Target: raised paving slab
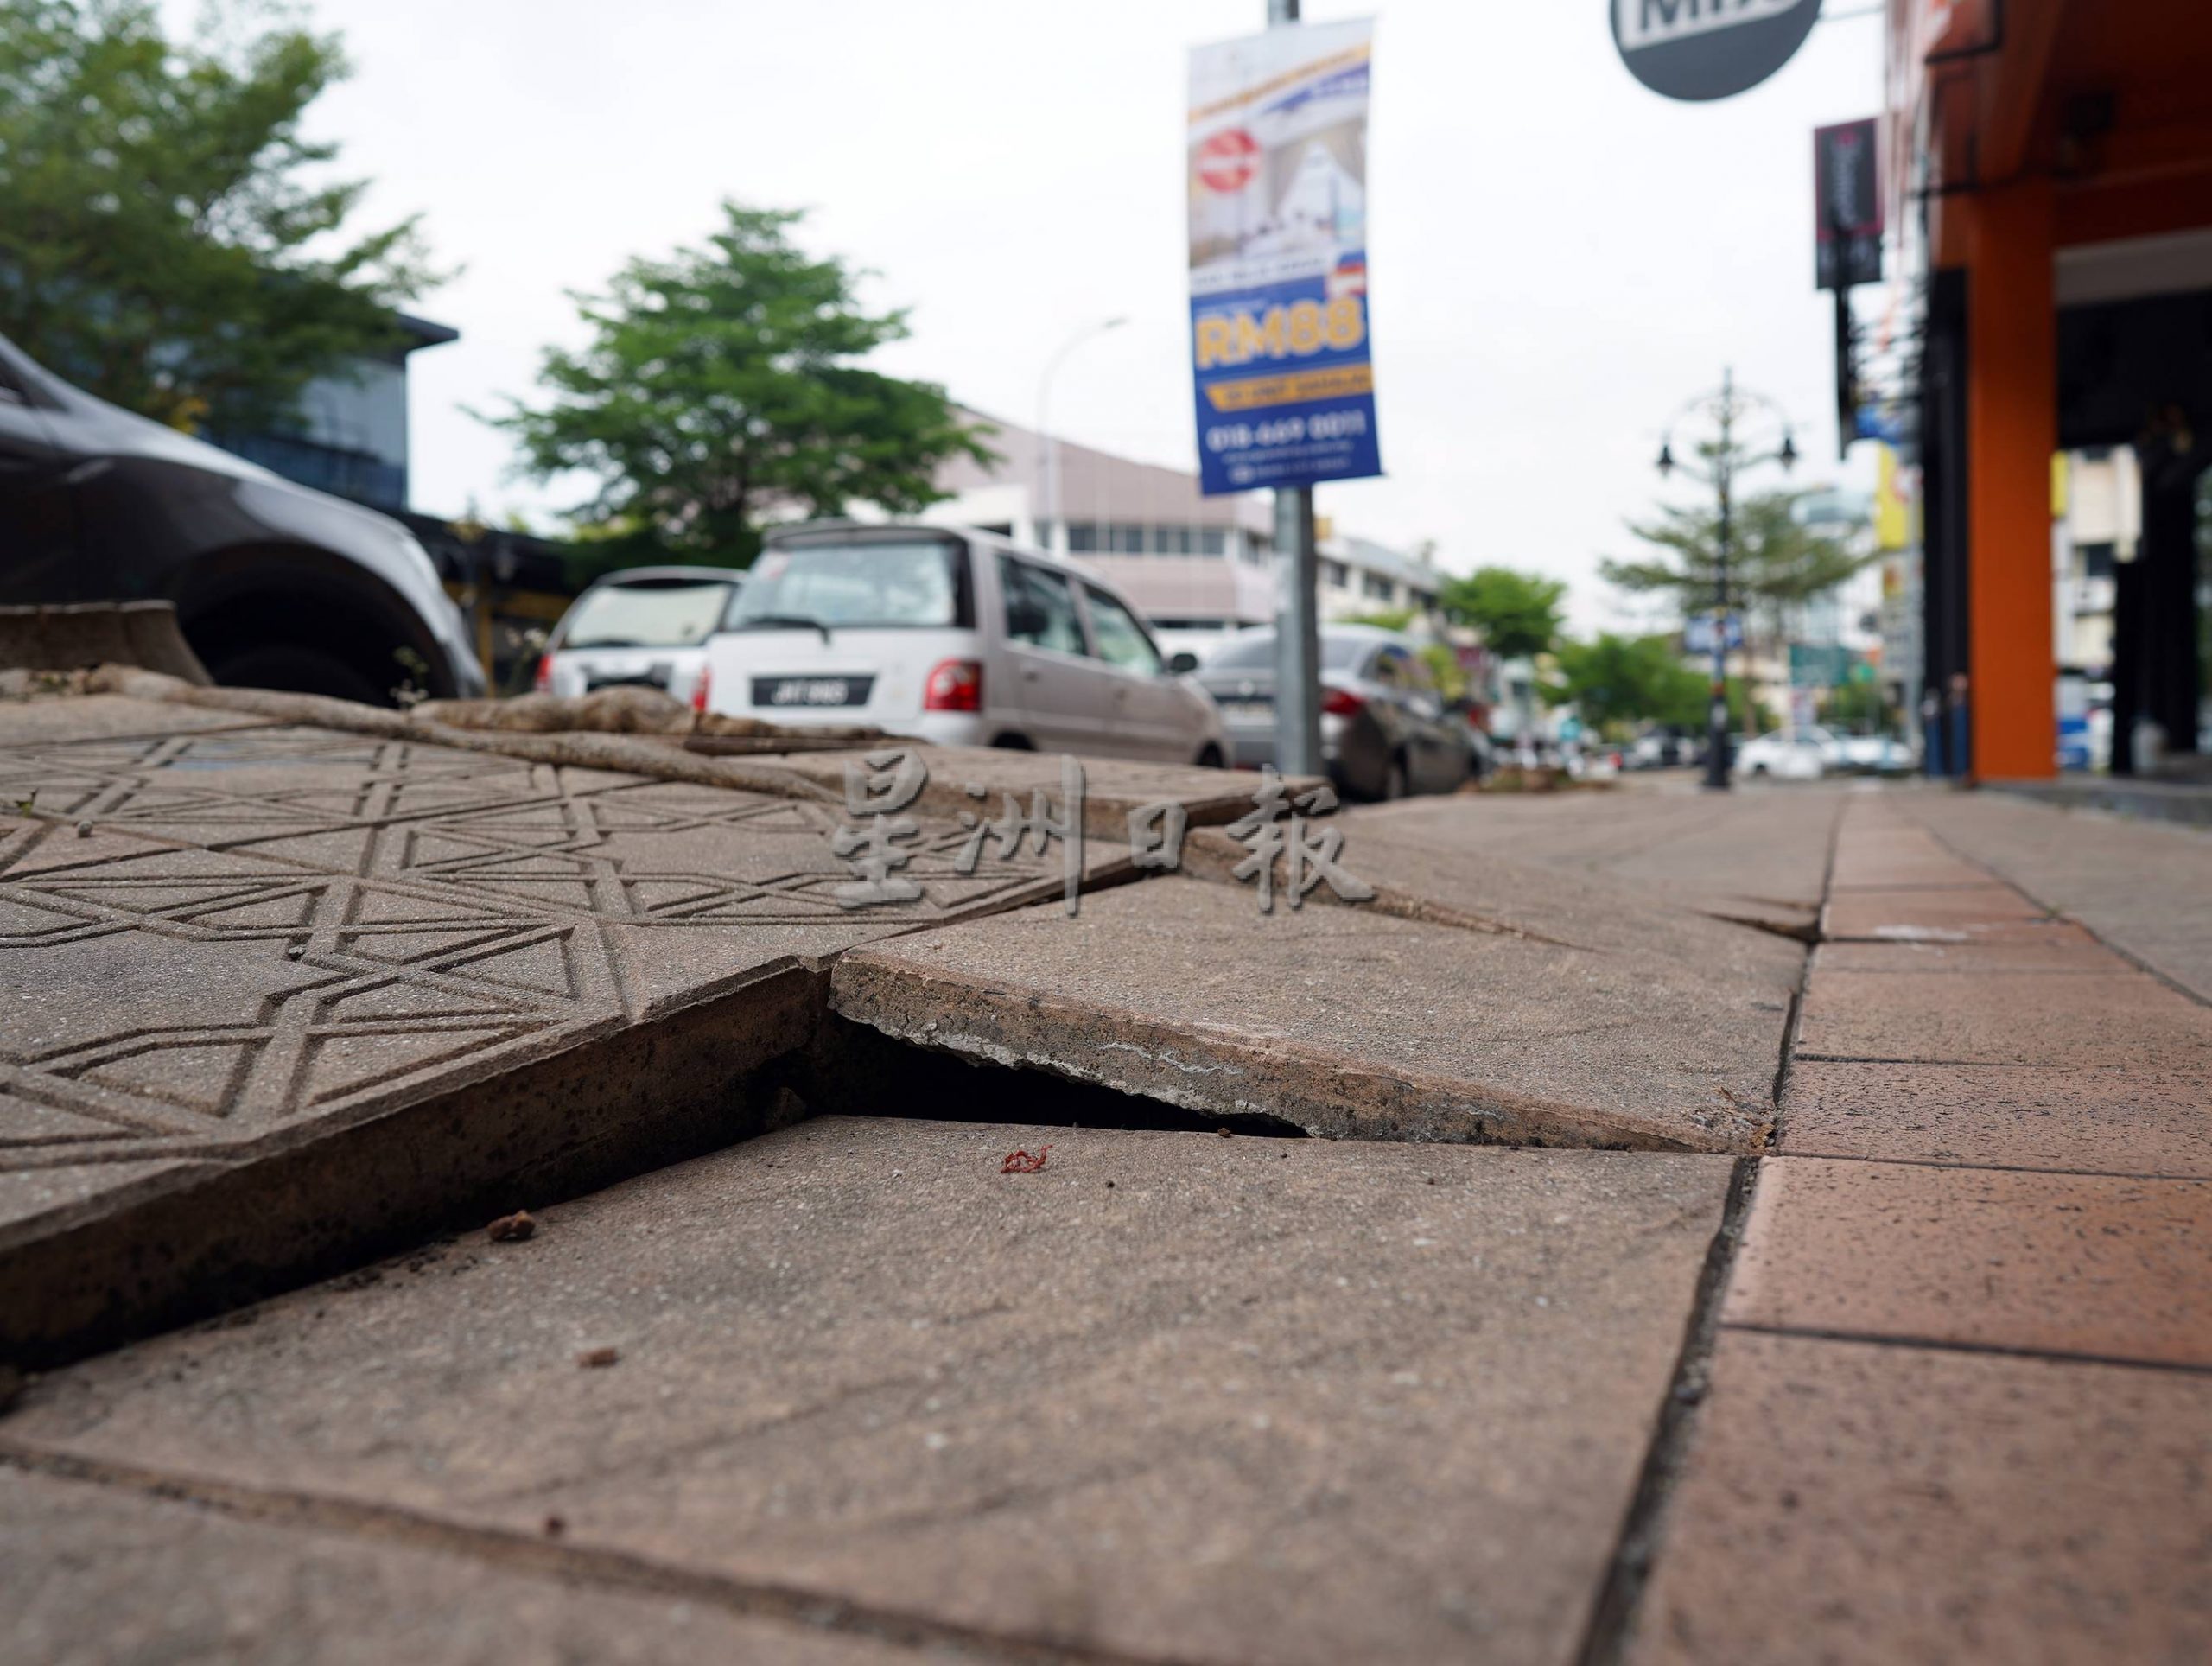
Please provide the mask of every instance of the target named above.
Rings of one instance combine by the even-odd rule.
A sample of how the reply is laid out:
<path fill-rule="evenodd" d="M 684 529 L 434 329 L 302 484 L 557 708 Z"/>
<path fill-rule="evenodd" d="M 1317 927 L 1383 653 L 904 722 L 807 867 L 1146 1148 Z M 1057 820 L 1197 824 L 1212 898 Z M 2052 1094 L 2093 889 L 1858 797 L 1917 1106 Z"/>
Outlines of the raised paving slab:
<path fill-rule="evenodd" d="M 2212 1651 L 2212 1375 L 1722 1331 L 1681 1477 L 1666 1506 L 1666 1536 L 1625 1657 L 1643 1666 L 1662 1663 L 1999 1662 L 2200 1662 Z"/>
<path fill-rule="evenodd" d="M 1764 1162 L 1723 1311 L 1726 1324 L 1949 1344 L 2143 1363 L 2212 1367 L 2212 1182 L 1783 1158 Z"/>
<path fill-rule="evenodd" d="M 1079 919 L 1038 908 L 874 946 L 843 957 L 831 973 L 832 1010 L 902 1040 L 994 1063 L 1045 1070 L 1218 1116 L 1267 1116 L 1334 1136 L 1746 1151 L 1764 1141 L 1797 957 L 1708 968 L 1662 953 L 1608 952 L 1386 916 L 1368 908 L 1309 906 L 1262 915 L 1248 887 L 1174 876 L 1085 900 Z"/>
<path fill-rule="evenodd" d="M 1662 900 L 1808 938 L 1818 919 L 1839 810 L 1847 795 L 1830 787 L 1747 789 L 1721 797 L 1631 778 L 1619 788 L 1520 796 L 1489 793 L 1452 798 L 1419 798 L 1357 811 L 1354 824 L 1389 823 L 1410 830 L 1427 825 L 1444 831 L 1472 857 L 1500 857 L 1575 874 L 1601 875 Z"/>
<path fill-rule="evenodd" d="M 92 736 L 1 745 L 0 860 L 0 1173 L 34 1176 L 0 1186 L 0 1351 L 32 1351 L 131 1324 L 290 1263 L 318 1265 L 373 1223 L 380 1242 L 508 1183 L 548 1187 L 619 1170 L 671 1138 L 694 1149 L 754 1130 L 769 1112 L 746 1097 L 757 1067 L 812 1038 L 827 956 L 918 925 L 1059 894 L 1061 855 L 983 853 L 971 873 L 959 872 L 962 827 L 923 817 L 903 870 L 923 887 L 919 901 L 849 910 L 836 893 L 855 877 L 830 844 L 845 811 L 804 785 L 789 798 L 296 725 L 113 738 L 94 709 Z M 1126 851 L 1092 851 L 1094 883 L 1127 872 Z"/>
<path fill-rule="evenodd" d="M 1148 805 L 1171 801 L 1182 806 L 1192 827 L 1216 826 L 1236 820 L 1252 809 L 1259 777 L 1249 773 L 1086 756 L 1082 760 L 1086 830 L 1094 836 L 1127 841 L 1129 814 Z M 1009 793 L 1026 810 L 1036 792 L 1046 793 L 1057 811 L 1064 803 L 1061 754 L 998 749 L 926 746 L 914 748 L 928 767 L 929 782 L 918 803 L 922 811 L 953 819 L 964 811 L 991 820 L 1000 815 Z M 852 755 L 848 751 L 785 753 L 762 760 L 825 788 L 839 788 Z M 1319 785 L 1317 779 L 1297 777 L 1287 782 L 1294 793 Z M 976 785 L 986 790 L 981 800 L 968 789 Z"/>
<path fill-rule="evenodd" d="M 1725 1159 L 1582 1152 L 1516 1152 L 836 1118 L 820 1120 L 546 1211 L 529 1243 L 464 1242 L 35 1380 L 0 1427 L 0 1453 L 49 1466 L 62 1459 L 267 1498 L 379 1506 L 458 1529 L 531 1536 L 557 1515 L 569 1548 L 1038 1644 L 1190 1661 L 1573 1660 L 1616 1542 L 1675 1361 L 1732 1167 Z M 1002 1154 L 1051 1142 L 1041 1172 L 1002 1174 Z M 605 1346 L 619 1362 L 582 1370 L 579 1352 Z"/>
<path fill-rule="evenodd" d="M 422 1666 L 510 1666 L 521 1662 L 774 1661 L 797 1666 L 894 1666 L 922 1657 L 906 1649 L 795 1621 L 778 1624 L 715 1602 L 712 1590 L 654 1591 L 630 1569 L 602 1569 L 553 1545 L 485 1541 L 474 1555 L 456 1537 L 401 1520 L 378 1519 L 349 1528 L 275 1499 L 257 1511 L 247 1500 L 161 1495 L 154 1484 L 84 1481 L 0 1468 L 0 1659 L 29 1666 L 103 1666 L 112 1662 L 411 1662 Z"/>
<path fill-rule="evenodd" d="M 1795 1062 L 1785 1091 L 1776 1146 L 1784 1154 L 2152 1175 L 2212 1177 L 2212 1083 L 2202 1074 L 2171 1074 L 2153 1058 L 2133 1068 L 2031 1069 L 2005 1065 Z"/>

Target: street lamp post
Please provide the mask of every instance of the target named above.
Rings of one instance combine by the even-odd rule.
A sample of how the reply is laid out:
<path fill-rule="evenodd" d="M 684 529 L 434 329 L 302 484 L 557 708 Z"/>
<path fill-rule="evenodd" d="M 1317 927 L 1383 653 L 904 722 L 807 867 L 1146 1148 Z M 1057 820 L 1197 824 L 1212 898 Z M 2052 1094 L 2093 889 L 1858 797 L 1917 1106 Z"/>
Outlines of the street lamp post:
<path fill-rule="evenodd" d="M 1048 361 L 1040 378 L 1038 402 L 1039 474 L 1040 478 L 1038 512 L 1032 518 L 1046 530 L 1038 541 L 1049 550 L 1065 550 L 1066 541 L 1061 522 L 1059 481 L 1059 446 L 1049 426 L 1049 403 L 1052 380 L 1065 360 L 1078 347 L 1098 336 L 1124 326 L 1128 321 L 1125 316 L 1116 316 L 1084 327 L 1066 340 Z"/>
<path fill-rule="evenodd" d="M 1663 480 L 1679 467 L 1690 477 L 1713 486 L 1717 499 L 1715 594 L 1712 621 L 1712 665 L 1705 788 L 1726 792 L 1730 785 L 1729 715 L 1726 691 L 1727 628 L 1732 549 L 1733 475 L 1738 465 L 1774 461 L 1786 471 L 1793 467 L 1797 456 L 1790 425 L 1777 405 L 1764 396 L 1735 387 L 1732 368 L 1726 369 L 1719 390 L 1692 398 L 1677 414 L 1675 422 L 1694 414 L 1709 419 L 1717 429 L 1718 440 L 1706 451 L 1711 464 L 1703 469 L 1676 459 L 1671 450 L 1671 433 L 1664 436 L 1656 466 Z M 1777 450 L 1738 460 L 1734 435 L 1739 420 L 1764 412 L 1781 425 L 1782 437 Z"/>

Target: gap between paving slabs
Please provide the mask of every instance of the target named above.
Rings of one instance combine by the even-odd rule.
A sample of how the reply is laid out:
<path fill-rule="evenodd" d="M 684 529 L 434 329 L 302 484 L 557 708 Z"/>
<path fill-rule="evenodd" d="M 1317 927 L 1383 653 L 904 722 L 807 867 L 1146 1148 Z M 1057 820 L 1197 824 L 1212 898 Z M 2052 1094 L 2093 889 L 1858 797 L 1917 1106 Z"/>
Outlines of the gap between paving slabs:
<path fill-rule="evenodd" d="M 398 1108 L 389 1155 L 334 1160 L 298 1129 L 283 1129 L 245 1165 L 207 1160 L 227 1154 L 170 1147 L 109 1198 L 147 1228 L 118 1246 L 111 1211 L 89 1200 L 64 1199 L 53 1233 L 16 1250 L 0 1279 L 40 1292 L 41 1321 L 10 1320 L 8 1340 L 36 1357 L 105 1342 L 388 1249 L 483 1207 L 559 1195 L 766 1128 L 799 1113 L 798 1073 L 815 1106 L 854 1103 L 827 1071 L 815 1011 L 802 1023 L 783 1009 L 807 1006 L 804 973 L 836 954 L 835 944 L 791 974 L 760 969 L 785 995 L 758 983 L 711 1002 L 666 1039 L 665 1057 L 575 1052 Z M 1691 1107 L 1682 1129 L 1643 1127 L 1580 1103 L 1618 1059 L 1571 1059 L 1567 1101 L 1541 1076 L 1545 1052 L 1587 1052 L 1573 1025 L 1509 1040 L 1520 1052 L 1502 1073 L 1534 1073 L 1535 1091 L 1403 1071 L 1389 1064 L 1330 1116 L 1281 1116 L 1263 1104 L 1175 1091 L 1189 1076 L 1169 1044 L 1156 1053 L 1179 1080 L 1134 1083 L 1111 1076 L 1077 1114 L 1119 1127 L 1218 1122 L 1250 1129 L 1304 1129 L 1371 1137 L 1441 1138 L 1741 1150 L 1764 1131 L 1768 1065 L 1688 1089 L 1725 1108 Z M 491 754 L 821 798 L 828 787 L 762 764 L 697 760 L 639 736 L 467 734 L 314 696 L 200 689 L 143 672 L 103 673 L 121 696 L 251 714 L 275 724 L 315 723 Z M 1472 896 L 1436 874 L 1433 852 L 1408 847 L 1400 913 L 1414 921 L 1449 919 L 1419 950 L 1464 957 L 1468 942 L 1494 929 L 1510 951 L 1548 953 L 1555 985 L 1538 998 L 1573 1002 L 1589 989 L 1559 977 L 1560 932 L 1607 937 L 1601 951 L 1650 951 L 1653 928 L 1631 894 L 1590 895 L 1594 881 L 1535 883 L 1492 861 L 1478 866 L 1493 893 Z M 626 1080 L 596 1107 L 577 1080 L 634 1070 L 643 1059 L 652 1084 Z M 1772 959 L 1751 969 L 1778 998 L 1753 1003 L 1770 1018 L 1785 1011 L 1787 995 Z M 765 1001 L 775 1021 L 737 1042 L 726 1026 Z M 1012 1111 L 1020 1087 L 977 1078 L 976 1097 Z M 931 1101 L 942 1108 L 965 1097 L 955 1074 L 938 1077 Z M 1700 962 L 1742 956 L 1735 935 L 1725 951 L 1694 944 Z M 1223 901 L 1249 899 L 1214 864 Z M 236 1194 L 254 1226 L 245 1230 L 223 1202 Z M 854 1052 L 855 1033 L 840 1024 L 827 1034 Z M 1484 976 L 1516 976 L 1528 968 L 1476 967 Z M 1244 924 L 1281 937 L 1281 920 Z M 842 769 L 834 754 L 809 763 Z M 777 1080 L 762 1073 L 780 1055 Z"/>

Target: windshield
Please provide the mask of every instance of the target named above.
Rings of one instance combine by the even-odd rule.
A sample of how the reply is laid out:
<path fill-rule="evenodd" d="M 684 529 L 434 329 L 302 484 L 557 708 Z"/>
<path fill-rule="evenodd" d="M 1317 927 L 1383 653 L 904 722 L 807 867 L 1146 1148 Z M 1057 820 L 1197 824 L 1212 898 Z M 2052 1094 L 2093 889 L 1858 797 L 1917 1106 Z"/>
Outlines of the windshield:
<path fill-rule="evenodd" d="M 1271 630 L 1244 631 L 1205 659 L 1204 670 L 1272 670 L 1275 662 L 1275 635 Z M 1374 643 L 1373 639 L 1324 633 L 1320 640 L 1322 665 L 1326 670 L 1346 671 L 1355 668 Z"/>
<path fill-rule="evenodd" d="M 728 629 L 804 623 L 836 627 L 944 626 L 971 624 L 964 546 L 954 542 L 931 539 L 911 542 L 863 541 L 849 544 L 808 544 L 763 552 L 728 617 Z"/>
<path fill-rule="evenodd" d="M 701 645 L 717 627 L 734 583 L 713 582 L 609 584 L 590 591 L 575 604 L 566 623 L 560 646 L 564 649 L 636 647 L 690 647 Z"/>

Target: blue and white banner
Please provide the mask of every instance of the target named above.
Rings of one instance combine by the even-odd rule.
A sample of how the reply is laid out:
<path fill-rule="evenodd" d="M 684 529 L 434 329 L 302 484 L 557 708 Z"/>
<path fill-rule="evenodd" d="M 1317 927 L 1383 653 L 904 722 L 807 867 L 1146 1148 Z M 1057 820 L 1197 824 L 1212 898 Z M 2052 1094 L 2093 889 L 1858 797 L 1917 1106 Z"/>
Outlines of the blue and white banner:
<path fill-rule="evenodd" d="M 1188 146 L 1192 347 L 1202 491 L 1208 495 L 1381 474 L 1369 346 L 1364 188 L 1372 19 L 1279 29 L 1192 51 Z"/>

